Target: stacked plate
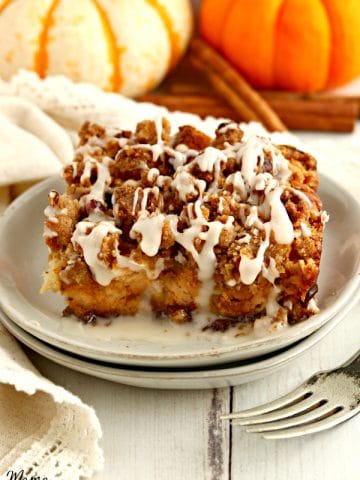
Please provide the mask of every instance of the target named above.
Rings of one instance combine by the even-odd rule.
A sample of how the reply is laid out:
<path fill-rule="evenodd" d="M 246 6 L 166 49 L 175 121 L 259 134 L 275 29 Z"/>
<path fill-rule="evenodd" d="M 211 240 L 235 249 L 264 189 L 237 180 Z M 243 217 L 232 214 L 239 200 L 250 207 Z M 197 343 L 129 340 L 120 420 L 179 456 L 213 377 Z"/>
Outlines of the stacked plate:
<path fill-rule="evenodd" d="M 235 337 L 226 333 L 211 332 L 197 332 L 189 325 L 174 326 L 163 320 L 155 321 L 146 318 L 126 323 L 119 319 L 100 322 L 96 325 L 85 325 L 74 318 L 62 318 L 61 313 L 64 307 L 60 295 L 49 293 L 40 296 L 41 273 L 47 262 L 47 252 L 42 240 L 43 212 L 49 189 L 61 190 L 61 180 L 52 177 L 28 191 L 12 204 L 0 221 L 0 319 L 9 331 L 24 344 L 53 361 L 84 373 L 125 384 L 155 388 L 205 388 L 235 385 L 259 378 L 284 366 L 310 348 L 328 333 L 345 315 L 360 296 L 360 208 L 357 202 L 344 190 L 326 177 L 322 177 L 320 195 L 331 219 L 326 228 L 319 286 L 318 300 L 321 312 L 306 321 L 271 334 L 265 331 Z"/>

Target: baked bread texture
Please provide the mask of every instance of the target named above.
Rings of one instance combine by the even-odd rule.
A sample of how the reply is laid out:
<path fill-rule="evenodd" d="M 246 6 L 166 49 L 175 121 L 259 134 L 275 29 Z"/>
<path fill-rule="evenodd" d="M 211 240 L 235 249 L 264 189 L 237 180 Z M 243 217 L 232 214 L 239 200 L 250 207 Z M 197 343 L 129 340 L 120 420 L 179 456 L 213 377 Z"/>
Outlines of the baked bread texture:
<path fill-rule="evenodd" d="M 80 131 L 80 141 L 73 163 L 65 168 L 63 174 L 67 185 L 65 193 L 50 192 L 46 214 L 44 237 L 50 252 L 43 290 L 61 291 L 68 304 L 67 311 L 87 321 L 99 316 L 136 315 L 146 306 L 159 316 L 166 316 L 179 323 L 192 321 L 200 313 L 208 313 L 212 328 L 221 330 L 236 320 L 249 322 L 266 315 L 272 322 L 295 323 L 304 320 L 318 310 L 314 300 L 317 288 L 325 213 L 317 193 L 318 179 L 315 158 L 292 147 L 272 144 L 268 138 L 245 134 L 236 123 L 220 124 L 213 139 L 190 126 L 180 127 L 174 135 L 170 135 L 170 125 L 166 119 L 139 122 L 135 132 L 104 128 L 87 122 Z"/>

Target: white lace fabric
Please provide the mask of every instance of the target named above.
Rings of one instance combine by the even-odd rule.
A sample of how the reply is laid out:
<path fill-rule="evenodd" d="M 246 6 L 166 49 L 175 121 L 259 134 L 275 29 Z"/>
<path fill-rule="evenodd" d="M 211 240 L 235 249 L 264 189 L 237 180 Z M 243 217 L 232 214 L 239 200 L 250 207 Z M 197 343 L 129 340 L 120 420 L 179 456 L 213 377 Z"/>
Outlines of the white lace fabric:
<path fill-rule="evenodd" d="M 101 427 L 94 410 L 85 404 L 77 397 L 43 377 L 32 365 L 17 343 L 0 323 L 0 472 L 1 478 L 8 478 L 7 471 L 19 472 L 23 470 L 26 477 L 37 476 L 65 480 L 76 480 L 82 478 L 91 478 L 95 472 L 103 468 L 103 455 L 99 443 L 101 436 Z"/>

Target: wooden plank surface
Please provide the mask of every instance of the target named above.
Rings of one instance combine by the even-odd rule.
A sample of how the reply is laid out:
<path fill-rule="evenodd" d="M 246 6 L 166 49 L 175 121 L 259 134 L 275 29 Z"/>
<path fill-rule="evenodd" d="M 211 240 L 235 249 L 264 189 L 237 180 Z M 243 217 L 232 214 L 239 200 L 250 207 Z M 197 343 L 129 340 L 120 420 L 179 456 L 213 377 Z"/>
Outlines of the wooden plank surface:
<path fill-rule="evenodd" d="M 34 353 L 30 353 L 31 360 L 46 377 L 70 390 L 95 408 L 100 420 L 104 434 L 102 442 L 106 460 L 105 470 L 94 477 L 94 480 L 188 480 L 229 480 L 229 431 L 228 424 L 221 421 L 218 415 L 229 410 L 230 389 L 179 391 L 153 390 L 129 387 L 86 376 L 55 364 Z"/>
<path fill-rule="evenodd" d="M 358 416 L 336 428 L 314 435 L 286 440 L 268 441 L 255 434 L 247 434 L 243 428 L 233 428 L 232 439 L 231 479 L 238 480 L 355 480 L 360 478 L 360 457 L 358 453 L 358 441 L 360 437 L 360 414 Z M 360 303 L 340 324 L 314 348 L 292 363 L 283 371 L 252 383 L 234 388 L 233 401 L 234 411 L 255 406 L 275 399 L 287 393 L 300 384 L 320 369 L 331 369 L 344 362 L 359 349 L 360 343 Z"/>

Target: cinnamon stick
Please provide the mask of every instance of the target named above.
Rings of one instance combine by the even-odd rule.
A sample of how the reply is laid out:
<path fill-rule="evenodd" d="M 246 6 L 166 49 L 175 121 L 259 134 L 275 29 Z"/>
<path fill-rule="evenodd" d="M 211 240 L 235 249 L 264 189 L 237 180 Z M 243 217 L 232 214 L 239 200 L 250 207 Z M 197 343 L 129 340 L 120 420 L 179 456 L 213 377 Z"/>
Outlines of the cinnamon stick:
<path fill-rule="evenodd" d="M 239 101 L 248 106 L 248 110 L 253 112 L 246 120 L 259 119 L 267 129 L 282 131 L 286 130 L 285 126 L 278 116 L 265 101 L 261 97 L 233 67 L 218 53 L 201 39 L 194 39 L 190 48 L 190 60 L 194 66 L 202 70 L 212 85 L 221 96 L 237 111 Z M 241 111 L 237 112 L 241 115 Z"/>
<path fill-rule="evenodd" d="M 194 57 L 190 57 L 192 63 L 195 67 L 204 72 L 207 78 L 210 83 L 214 88 L 218 94 L 225 98 L 227 101 L 240 116 L 242 118 L 246 119 L 246 121 L 254 121 L 259 120 L 257 113 L 250 108 L 241 97 L 237 95 L 229 85 L 206 65 L 199 60 Z"/>
<path fill-rule="evenodd" d="M 357 102 L 346 99 L 307 99 L 295 97 L 291 100 L 277 98 L 274 100 L 269 100 L 269 103 L 283 121 L 292 129 L 326 131 L 349 132 L 353 130 L 358 112 Z M 141 97 L 139 100 L 155 103 L 167 107 L 170 111 L 179 110 L 188 111 L 204 117 L 211 115 L 217 117 L 222 117 L 232 119 L 236 121 L 242 121 L 247 120 L 232 108 L 219 97 L 212 95 L 199 95 L 195 94 L 187 95 L 181 94 L 177 95 L 169 94 L 149 94 Z"/>
<path fill-rule="evenodd" d="M 174 81 L 176 82 L 171 82 L 168 86 L 167 91 L 172 94 L 177 95 L 191 95 L 206 96 L 210 96 L 213 94 L 213 90 L 211 86 L 207 83 L 203 82 L 199 83 L 200 82 L 194 83 L 189 83 Z"/>
<path fill-rule="evenodd" d="M 273 99 L 269 98 L 269 104 L 276 110 L 283 110 L 288 109 L 294 112 L 298 112 L 326 113 L 332 115 L 345 115 L 352 116 L 357 113 L 357 103 L 353 101 L 349 101 L 344 99 L 334 99 L 329 100 L 321 99 L 300 99 L 294 98 L 292 101 L 278 98 Z M 178 95 L 166 94 L 151 94 L 140 97 L 141 101 L 158 101 L 168 103 L 179 103 L 180 101 L 185 105 L 200 104 L 204 106 L 225 105 L 220 97 L 212 95 L 182 94 Z"/>
<path fill-rule="evenodd" d="M 277 103 L 274 101 L 279 100 L 284 107 L 291 107 L 294 102 L 296 103 L 301 100 L 305 102 L 303 104 L 307 109 L 306 105 L 313 105 L 317 102 L 320 106 L 322 102 L 333 103 L 335 106 L 339 101 L 345 107 L 346 104 L 352 104 L 351 109 L 357 108 L 358 117 L 360 117 L 360 95 L 337 95 L 326 92 L 307 93 L 303 93 L 275 90 L 260 90 L 259 92 L 263 99 L 267 101 L 272 108 L 278 113 Z M 198 83 L 180 82 L 176 81 L 168 84 L 166 91 L 170 94 L 177 96 L 180 95 L 184 95 L 185 97 L 192 96 L 202 97 L 206 102 L 209 98 L 213 98 L 212 95 L 211 86 L 205 83 Z"/>
<path fill-rule="evenodd" d="M 306 93 L 296 92 L 277 90 L 260 90 L 259 92 L 264 99 L 281 99 L 290 101 L 299 99 L 308 100 L 323 100 L 327 101 L 336 100 L 341 100 L 345 101 L 354 102 L 360 105 L 360 95 L 346 95 L 332 94 L 326 91 L 320 92 Z M 205 93 L 209 92 L 206 85 L 199 85 L 198 88 L 202 90 Z M 178 87 L 181 89 L 181 86 Z"/>
<path fill-rule="evenodd" d="M 297 130 L 308 130 L 330 132 L 349 133 L 353 131 L 356 119 L 348 116 L 328 116 L 325 114 L 320 115 L 316 114 L 299 113 L 295 114 L 287 112 L 283 112 L 281 115 L 282 120 L 288 125 L 290 129 Z"/>
<path fill-rule="evenodd" d="M 310 100 L 300 99 L 286 100 L 278 98 L 268 100 L 270 105 L 277 111 L 286 111 L 294 113 L 305 113 L 324 114 L 336 116 L 345 116 L 356 117 L 358 113 L 358 106 L 356 102 L 339 99 L 334 100 L 316 99 Z"/>

